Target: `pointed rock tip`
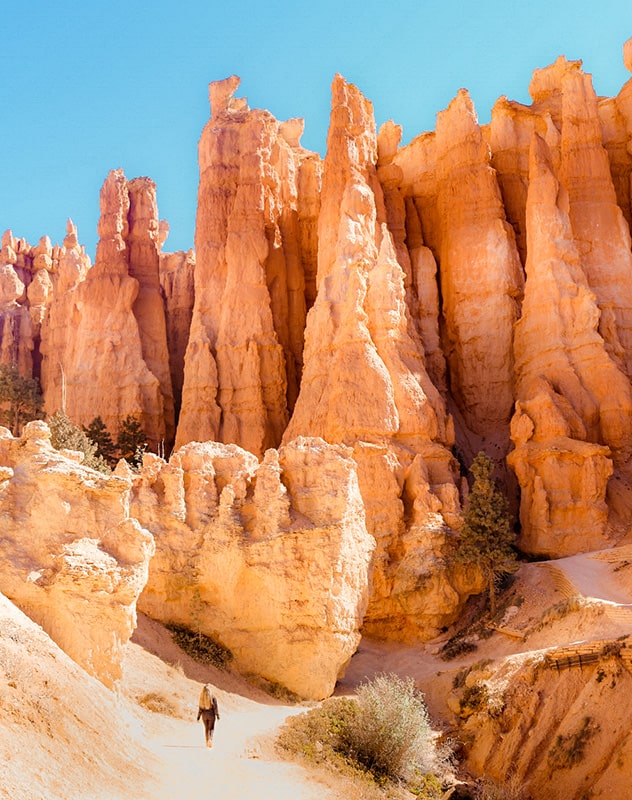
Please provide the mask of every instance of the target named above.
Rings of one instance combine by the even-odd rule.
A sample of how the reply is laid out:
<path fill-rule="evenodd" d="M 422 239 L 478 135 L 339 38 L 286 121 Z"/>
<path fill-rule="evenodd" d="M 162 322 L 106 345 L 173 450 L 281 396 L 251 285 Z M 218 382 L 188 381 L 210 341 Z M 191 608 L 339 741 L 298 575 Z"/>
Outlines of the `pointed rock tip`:
<path fill-rule="evenodd" d="M 402 136 L 402 126 L 397 124 L 391 119 L 382 124 L 379 129 L 378 136 L 378 157 L 382 160 L 393 157 L 397 152 Z"/>
<path fill-rule="evenodd" d="M 300 147 L 300 140 L 304 130 L 304 118 L 293 118 L 280 123 L 279 128 L 280 134 L 290 147 Z"/>
<path fill-rule="evenodd" d="M 437 114 L 437 123 L 446 119 L 457 117 L 469 117 L 478 127 L 478 119 L 474 105 L 468 90 L 465 88 L 461 88 L 445 109 Z"/>
<path fill-rule="evenodd" d="M 245 98 L 234 98 L 233 96 L 237 90 L 241 82 L 240 76 L 233 75 L 221 80 L 209 83 L 209 98 L 211 110 L 211 117 L 215 117 L 220 114 L 228 111 L 241 110 L 247 110 L 247 102 Z"/>
<path fill-rule="evenodd" d="M 64 246 L 67 248 L 75 247 L 78 243 L 77 232 L 77 228 L 71 218 L 68 218 L 66 225 L 66 235 L 63 242 Z"/>
<path fill-rule="evenodd" d="M 624 43 L 623 48 L 623 56 L 625 68 L 632 73 L 632 36 Z"/>
<path fill-rule="evenodd" d="M 528 91 L 534 103 L 542 102 L 552 95 L 561 91 L 561 85 L 563 76 L 570 71 L 581 71 L 583 62 L 580 60 L 568 60 L 564 55 L 560 55 L 553 63 L 545 67 L 534 70 Z"/>

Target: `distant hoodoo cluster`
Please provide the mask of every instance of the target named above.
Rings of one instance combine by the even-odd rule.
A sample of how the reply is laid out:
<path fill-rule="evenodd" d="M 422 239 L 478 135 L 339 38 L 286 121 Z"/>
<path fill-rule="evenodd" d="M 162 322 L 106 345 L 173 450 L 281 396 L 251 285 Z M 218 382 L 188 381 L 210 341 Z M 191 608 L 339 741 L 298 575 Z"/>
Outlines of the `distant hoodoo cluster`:
<path fill-rule="evenodd" d="M 451 557 L 461 524 L 468 468 L 480 450 L 491 457 L 517 520 L 519 548 L 530 555 L 560 557 L 622 542 L 632 526 L 632 79 L 612 98 L 598 97 L 581 63 L 561 58 L 532 75 L 529 106 L 500 97 L 483 127 L 465 89 L 437 116 L 437 128 L 400 147 L 401 128 L 391 120 L 377 131 L 371 103 L 339 74 L 334 80 L 326 158 L 301 147 L 302 119 L 283 122 L 235 97 L 237 76 L 210 84 L 211 116 L 198 141 L 200 174 L 194 249 L 165 253 L 168 225 L 159 219 L 154 182 L 111 171 L 101 190 L 98 248 L 92 265 L 70 220 L 61 247 L 44 237 L 35 247 L 6 231 L 0 253 L 0 361 L 39 381 L 46 415 L 62 410 L 75 425 L 88 426 L 98 415 L 114 437 L 123 417 L 139 419 L 149 447 L 138 474 L 120 463 L 114 475 L 95 482 L 90 470 L 73 461 L 63 482 L 45 431 L 32 427 L 21 450 L 8 435 L 1 443 L 0 510 L 4 515 L 43 461 L 60 516 L 83 503 L 72 487 L 85 481 L 102 507 L 117 506 L 117 526 L 134 540 L 134 556 L 112 555 L 103 515 L 90 535 L 61 523 L 46 574 L 31 580 L 18 539 L 4 555 L 16 573 L 0 589 L 25 602 L 55 632 L 49 597 L 61 591 L 81 554 L 128 576 L 124 602 L 111 593 L 120 632 L 129 629 L 133 603 L 156 619 L 201 629 L 231 650 L 238 665 L 307 697 L 326 697 L 357 646 L 361 632 L 398 641 L 430 639 L 457 618 L 469 596 L 485 590 L 483 574 Z M 104 643 L 91 664 L 95 674 L 115 676 L 117 645 Z M 632 39 L 624 45 L 625 64 L 632 72 Z"/>

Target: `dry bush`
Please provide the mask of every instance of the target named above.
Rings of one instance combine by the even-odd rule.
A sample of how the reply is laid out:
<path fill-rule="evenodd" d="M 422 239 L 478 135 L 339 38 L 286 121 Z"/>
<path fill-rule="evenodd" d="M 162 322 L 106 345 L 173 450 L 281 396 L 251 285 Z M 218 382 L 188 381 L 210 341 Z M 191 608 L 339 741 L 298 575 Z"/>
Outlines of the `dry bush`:
<path fill-rule="evenodd" d="M 370 776 L 380 786 L 387 787 L 404 782 L 416 796 L 430 800 L 441 797 L 445 788 L 444 781 L 451 766 L 448 750 L 437 747 L 436 738 L 430 727 L 428 715 L 422 694 L 415 689 L 412 679 L 403 679 L 393 675 L 379 675 L 373 680 L 360 686 L 357 692 L 357 699 L 333 698 L 311 711 L 288 720 L 279 739 L 279 745 L 287 751 L 300 754 L 316 762 L 333 766 L 343 773 Z"/>
<path fill-rule="evenodd" d="M 157 692 L 150 692 L 138 698 L 139 705 L 154 713 L 175 717 L 179 715 L 175 706 L 164 694 Z"/>
<path fill-rule="evenodd" d="M 170 632 L 174 642 L 188 655 L 198 662 L 211 665 L 221 669 L 226 669 L 233 657 L 230 651 L 203 633 L 193 631 L 186 627 L 175 623 L 170 623 L 165 626 Z"/>
<path fill-rule="evenodd" d="M 511 777 L 501 783 L 498 783 L 489 778 L 485 778 L 480 782 L 477 797 L 478 800 L 523 800 L 527 797 L 525 788 L 521 782 L 515 777 Z"/>
<path fill-rule="evenodd" d="M 465 688 L 459 702 L 460 708 L 460 715 L 463 719 L 472 714 L 487 708 L 489 701 L 489 691 L 487 685 L 480 681 L 477 682 Z"/>
<path fill-rule="evenodd" d="M 359 708 L 356 725 L 346 731 L 346 744 L 358 762 L 375 774 L 397 779 L 408 779 L 416 767 L 421 773 L 432 772 L 434 765 L 434 742 L 429 722 L 428 713 L 421 693 L 416 690 L 412 678 L 402 679 L 395 675 L 383 675 L 360 686 L 357 692 L 357 701 Z"/>
<path fill-rule="evenodd" d="M 585 756 L 586 747 L 591 738 L 599 731 L 599 725 L 594 723 L 590 716 L 585 716 L 577 731 L 566 735 L 558 735 L 548 755 L 548 762 L 552 770 L 572 768 L 581 762 Z"/>
<path fill-rule="evenodd" d="M 534 627 L 533 632 L 539 631 L 557 621 L 562 620 L 574 613 L 581 611 L 590 607 L 597 613 L 603 613 L 603 609 L 601 605 L 589 599 L 579 595 L 575 595 L 559 602 L 545 611 L 540 621 Z"/>

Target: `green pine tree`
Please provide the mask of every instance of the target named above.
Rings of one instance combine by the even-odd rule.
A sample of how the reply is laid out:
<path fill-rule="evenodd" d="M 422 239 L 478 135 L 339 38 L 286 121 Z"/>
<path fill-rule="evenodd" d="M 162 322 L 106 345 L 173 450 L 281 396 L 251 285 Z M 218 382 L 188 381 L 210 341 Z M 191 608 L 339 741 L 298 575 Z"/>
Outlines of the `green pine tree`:
<path fill-rule="evenodd" d="M 506 500 L 492 477 L 494 463 L 485 453 L 479 452 L 469 469 L 474 479 L 465 510 L 456 558 L 460 563 L 476 565 L 482 572 L 487 582 L 491 614 L 494 615 L 496 610 L 496 593 L 499 580 L 505 575 L 513 573 L 518 567 L 514 547 L 515 537 L 512 528 Z"/>
<path fill-rule="evenodd" d="M 9 428 L 14 436 L 18 436 L 26 422 L 42 418 L 43 399 L 38 381 L 34 378 L 22 376 L 16 366 L 3 364 L 0 368 L 0 423 Z"/>
<path fill-rule="evenodd" d="M 132 414 L 128 414 L 121 422 L 117 438 L 117 446 L 119 450 L 120 457 L 125 459 L 134 469 L 138 469 L 142 464 L 142 457 L 147 447 L 147 439 L 142 427 L 140 420 Z"/>
<path fill-rule="evenodd" d="M 97 416 L 90 422 L 88 426 L 82 426 L 82 430 L 86 435 L 96 446 L 96 451 L 97 455 L 103 458 L 106 463 L 111 467 L 115 465 L 117 460 L 116 455 L 117 449 L 111 435 L 101 417 Z"/>
<path fill-rule="evenodd" d="M 51 444 L 56 450 L 67 449 L 83 452 L 84 456 L 83 465 L 104 473 L 110 473 L 110 468 L 106 462 L 97 452 L 97 445 L 89 439 L 85 432 L 79 427 L 73 424 L 69 418 L 61 411 L 57 411 L 53 416 L 49 418 L 48 423 L 51 433 Z"/>

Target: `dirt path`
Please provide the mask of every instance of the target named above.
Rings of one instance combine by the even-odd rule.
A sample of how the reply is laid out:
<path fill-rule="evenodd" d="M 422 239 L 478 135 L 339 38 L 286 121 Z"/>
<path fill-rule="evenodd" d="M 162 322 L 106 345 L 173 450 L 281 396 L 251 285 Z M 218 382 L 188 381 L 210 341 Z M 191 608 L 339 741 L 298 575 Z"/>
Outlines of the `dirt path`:
<path fill-rule="evenodd" d="M 616 549 L 612 551 L 604 551 L 612 560 L 604 560 L 604 552 L 583 554 L 559 559 L 551 562 L 552 566 L 564 572 L 575 587 L 583 596 L 623 605 L 628 605 L 632 603 L 632 587 L 626 579 L 626 575 L 623 570 L 619 573 L 612 568 L 616 566 Z M 627 564 L 627 558 L 630 554 L 630 548 L 621 549 L 621 564 Z"/>
<path fill-rule="evenodd" d="M 131 701 L 130 724 L 136 727 L 136 734 L 154 757 L 153 779 L 146 788 L 146 800 L 234 800 L 261 796 L 278 800 L 335 800 L 339 795 L 332 793 L 321 777 L 295 764 L 282 762 L 274 751 L 273 742 L 277 731 L 287 717 L 305 711 L 304 707 L 293 707 L 282 705 L 236 676 L 195 663 L 176 648 L 165 629 L 140 615 L 139 628 L 128 648 L 125 664 L 123 683 L 124 702 Z M 196 722 L 197 704 L 201 686 L 210 681 L 219 700 L 220 718 L 216 724 L 213 748 L 205 747 L 202 722 Z M 150 713 L 139 707 L 138 700 L 149 692 L 173 704 L 173 714 Z"/>
<path fill-rule="evenodd" d="M 306 771 L 296 765 L 271 760 L 259 742 L 279 726 L 291 710 L 263 706 L 254 711 L 225 714 L 218 722 L 213 749 L 209 749 L 204 745 L 202 724 L 178 721 L 171 724 L 150 743 L 161 765 L 157 776 L 157 790 L 151 794 L 154 800 L 207 800 L 210 796 L 217 800 L 236 800 L 247 797 L 263 796 L 283 800 L 333 800 L 334 796 L 324 786 L 314 783 Z"/>

